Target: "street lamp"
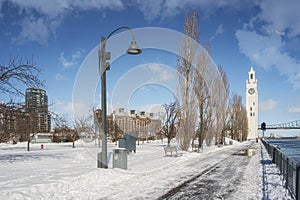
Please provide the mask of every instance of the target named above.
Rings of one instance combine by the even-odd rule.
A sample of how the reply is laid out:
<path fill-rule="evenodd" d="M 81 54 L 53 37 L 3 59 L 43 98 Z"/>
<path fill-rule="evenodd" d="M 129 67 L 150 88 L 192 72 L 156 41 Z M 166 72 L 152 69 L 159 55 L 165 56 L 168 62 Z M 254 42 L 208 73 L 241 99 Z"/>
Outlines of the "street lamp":
<path fill-rule="evenodd" d="M 143 51 L 137 46 L 135 39 L 134 34 L 130 27 L 126 26 L 121 26 L 110 33 L 106 38 L 102 36 L 101 39 L 101 45 L 99 49 L 98 48 L 99 68 L 100 75 L 101 81 L 101 97 L 102 119 L 102 152 L 101 154 L 100 167 L 98 163 L 98 167 L 103 168 L 108 168 L 107 155 L 107 122 L 106 118 L 107 114 L 106 107 L 106 70 L 109 70 L 110 64 L 106 61 L 110 59 L 110 52 L 105 52 L 105 48 L 107 40 L 115 33 L 120 30 L 122 29 L 126 29 L 130 30 L 132 36 L 132 40 L 130 45 L 128 49 L 127 48 L 127 53 L 134 55 L 139 54 Z"/>

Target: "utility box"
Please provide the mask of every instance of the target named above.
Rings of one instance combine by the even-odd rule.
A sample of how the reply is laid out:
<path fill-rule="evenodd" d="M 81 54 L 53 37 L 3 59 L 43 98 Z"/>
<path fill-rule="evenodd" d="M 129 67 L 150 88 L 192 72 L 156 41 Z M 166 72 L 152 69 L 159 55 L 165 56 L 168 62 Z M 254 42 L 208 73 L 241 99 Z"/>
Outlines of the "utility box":
<path fill-rule="evenodd" d="M 125 148 L 130 152 L 136 152 L 136 133 L 131 132 L 129 133 L 125 133 L 123 137 L 124 138 L 119 139 L 119 148 Z"/>
<path fill-rule="evenodd" d="M 102 159 L 102 152 L 101 152 L 97 154 L 97 168 L 103 168 L 102 161 L 101 163 Z"/>
<path fill-rule="evenodd" d="M 113 168 L 119 168 L 127 170 L 127 149 L 123 148 L 119 148 L 117 149 L 113 149 Z"/>

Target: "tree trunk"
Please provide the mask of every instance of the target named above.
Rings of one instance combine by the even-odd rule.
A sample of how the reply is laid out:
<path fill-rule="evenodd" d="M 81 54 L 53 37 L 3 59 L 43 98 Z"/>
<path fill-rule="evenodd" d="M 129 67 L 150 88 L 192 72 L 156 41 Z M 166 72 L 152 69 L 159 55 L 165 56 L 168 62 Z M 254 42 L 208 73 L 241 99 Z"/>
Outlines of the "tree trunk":
<path fill-rule="evenodd" d="M 27 151 L 30 151 L 30 140 L 28 140 L 27 145 Z"/>
<path fill-rule="evenodd" d="M 200 127 L 198 139 L 199 143 L 198 144 L 198 149 L 197 151 L 199 154 L 200 148 L 202 148 L 204 138 L 203 135 L 204 135 L 203 132 L 203 125 L 204 127 L 203 118 L 203 103 L 201 103 L 200 106 Z"/>
<path fill-rule="evenodd" d="M 168 148 L 170 145 L 171 138 L 169 138 L 168 136 L 167 140 L 168 139 L 167 144 Z"/>

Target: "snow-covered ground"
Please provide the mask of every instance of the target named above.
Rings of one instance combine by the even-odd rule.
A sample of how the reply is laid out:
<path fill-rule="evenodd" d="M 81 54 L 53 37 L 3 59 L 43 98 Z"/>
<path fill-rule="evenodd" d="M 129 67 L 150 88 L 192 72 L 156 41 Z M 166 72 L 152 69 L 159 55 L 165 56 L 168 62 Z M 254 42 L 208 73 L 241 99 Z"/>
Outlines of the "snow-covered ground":
<path fill-rule="evenodd" d="M 44 144 L 44 150 L 40 149 L 40 144 L 31 144 L 31 152 L 26 151 L 26 143 L 19 143 L 15 145 L 7 144 L 0 144 L 0 199 L 158 199 L 175 187 L 190 179 L 194 176 L 215 166 L 219 167 L 207 174 L 205 178 L 217 179 L 218 183 L 224 185 L 231 185 L 234 189 L 229 191 L 225 196 L 231 199 L 292 199 L 286 189 L 283 187 L 284 183 L 275 165 L 271 163 L 267 153 L 260 143 L 244 142 L 222 147 L 205 147 L 201 153 L 179 151 L 178 156 L 166 156 L 161 141 L 154 141 L 137 146 L 137 152 L 128 155 L 128 170 L 113 168 L 110 161 L 110 169 L 97 169 L 97 153 L 101 150 L 93 143 L 85 143 L 79 140 L 74 149 L 70 143 L 50 143 Z M 249 146 L 254 150 L 253 156 L 246 156 L 242 159 L 232 159 L 232 153 Z M 224 176 L 224 172 L 235 174 L 233 186 Z M 216 197 L 224 195 L 224 191 L 214 191 L 213 195 Z M 109 151 L 118 147 L 113 144 L 108 144 Z M 222 166 L 226 166 L 226 160 L 228 165 L 233 166 L 222 170 Z"/>

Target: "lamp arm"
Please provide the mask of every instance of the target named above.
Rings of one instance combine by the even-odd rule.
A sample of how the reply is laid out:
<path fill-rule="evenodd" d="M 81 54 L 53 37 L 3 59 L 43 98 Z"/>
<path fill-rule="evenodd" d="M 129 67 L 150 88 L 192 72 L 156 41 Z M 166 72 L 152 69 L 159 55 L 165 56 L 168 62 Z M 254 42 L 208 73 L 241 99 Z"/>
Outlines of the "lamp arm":
<path fill-rule="evenodd" d="M 98 65 L 100 74 L 101 78 L 103 73 L 103 72 L 107 70 L 105 68 L 101 73 L 101 67 L 100 65 L 105 65 L 105 62 L 102 62 L 104 58 L 106 42 L 113 34 L 122 29 L 127 29 L 131 32 L 132 38 L 132 40 L 135 40 L 134 33 L 130 27 L 128 26 L 123 26 L 119 27 L 114 30 L 105 38 L 106 37 L 101 37 L 101 47 L 100 45 L 98 51 L 99 67 Z M 104 67 L 106 66 L 102 66 Z"/>
<path fill-rule="evenodd" d="M 130 27 L 126 26 L 122 26 L 118 28 L 111 32 L 106 38 L 106 40 L 107 40 L 116 32 L 122 29 L 128 29 L 131 33 L 133 40 L 134 38 L 134 33 Z"/>

